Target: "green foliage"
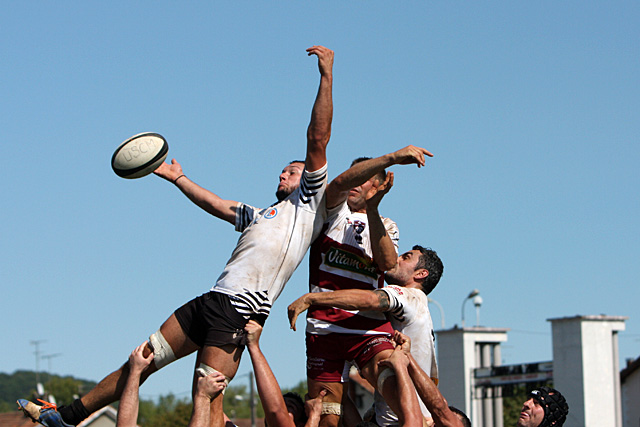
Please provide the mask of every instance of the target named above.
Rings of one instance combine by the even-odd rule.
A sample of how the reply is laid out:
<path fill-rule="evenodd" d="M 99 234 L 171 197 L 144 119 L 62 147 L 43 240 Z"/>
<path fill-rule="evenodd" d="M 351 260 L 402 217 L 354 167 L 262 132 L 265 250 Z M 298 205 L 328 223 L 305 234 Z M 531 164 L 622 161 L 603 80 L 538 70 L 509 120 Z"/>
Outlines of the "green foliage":
<path fill-rule="evenodd" d="M 81 382 L 70 377 L 66 377 L 62 378 L 58 377 L 52 377 L 44 386 L 46 391 L 55 397 L 58 405 L 67 405 L 73 402 L 75 396 L 80 395 L 82 388 L 82 384 Z"/>
<path fill-rule="evenodd" d="M 225 412 L 230 419 L 243 418 L 251 418 L 250 393 L 247 385 L 239 385 L 235 386 L 230 386 L 226 388 L 223 404 Z M 256 417 L 260 418 L 264 417 L 264 412 L 261 404 L 259 400 L 257 390 L 254 389 L 254 397 L 257 405 L 256 410 Z"/>
<path fill-rule="evenodd" d="M 36 381 L 36 374 L 32 371 L 16 371 L 12 374 L 0 373 L 0 412 L 9 412 L 17 409 L 16 400 L 20 398 L 31 399 L 35 399 Z M 69 377 L 63 377 L 41 373 L 39 378 L 45 387 L 45 390 L 55 396 L 58 404 L 65 404 L 69 403 L 73 400 L 72 395 L 77 394 L 82 395 L 95 386 L 95 382 Z"/>
<path fill-rule="evenodd" d="M 169 395 L 160 397 L 157 404 L 150 401 L 141 401 L 140 404 L 138 423 L 141 427 L 151 426 L 156 427 L 186 427 L 189 422 L 192 410 L 192 405 L 189 399 L 176 399 L 174 395 L 170 394 Z"/>

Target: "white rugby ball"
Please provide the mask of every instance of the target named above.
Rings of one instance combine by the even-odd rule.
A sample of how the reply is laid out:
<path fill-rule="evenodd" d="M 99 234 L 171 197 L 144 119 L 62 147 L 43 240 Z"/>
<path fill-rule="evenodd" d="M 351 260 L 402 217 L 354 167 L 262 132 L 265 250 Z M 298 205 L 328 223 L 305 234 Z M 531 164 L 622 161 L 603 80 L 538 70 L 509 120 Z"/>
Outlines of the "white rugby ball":
<path fill-rule="evenodd" d="M 166 159 L 168 152 L 168 143 L 162 136 L 156 133 L 146 132 L 134 136 L 126 140 L 117 148 L 112 157 L 111 163 L 114 171 L 117 175 L 123 178 L 131 179 L 143 177 L 153 172 Z"/>

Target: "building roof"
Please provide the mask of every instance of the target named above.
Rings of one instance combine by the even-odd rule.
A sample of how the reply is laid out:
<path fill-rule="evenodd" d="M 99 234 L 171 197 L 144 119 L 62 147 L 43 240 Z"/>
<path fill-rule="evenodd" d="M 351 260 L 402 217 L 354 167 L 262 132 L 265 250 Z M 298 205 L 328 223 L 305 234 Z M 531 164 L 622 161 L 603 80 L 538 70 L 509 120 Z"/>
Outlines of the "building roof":
<path fill-rule="evenodd" d="M 640 370 L 640 358 L 639 356 L 636 360 L 627 362 L 627 366 L 620 373 L 620 377 L 621 383 L 624 383 L 627 378 L 636 371 Z"/>
<path fill-rule="evenodd" d="M 5 427 L 34 427 L 34 424 L 31 419 L 25 416 L 21 410 L 17 410 L 12 412 L 0 413 L 0 426 Z"/>

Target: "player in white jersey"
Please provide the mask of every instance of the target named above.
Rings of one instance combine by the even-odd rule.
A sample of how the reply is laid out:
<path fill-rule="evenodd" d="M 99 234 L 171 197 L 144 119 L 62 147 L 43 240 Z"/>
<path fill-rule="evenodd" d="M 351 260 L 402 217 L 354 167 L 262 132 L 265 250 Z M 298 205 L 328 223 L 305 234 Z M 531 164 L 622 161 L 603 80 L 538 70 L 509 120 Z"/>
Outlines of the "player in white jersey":
<path fill-rule="evenodd" d="M 410 146 L 374 159 L 360 158 L 354 161 L 351 168 L 332 181 L 327 188 L 326 201 L 328 217 L 322 233 L 311 246 L 310 259 L 310 292 L 331 292 L 342 289 L 377 289 L 383 286 L 382 273 L 395 265 L 397 258 L 398 228 L 392 220 L 380 217 L 377 206 L 393 184 L 393 173 L 386 173 L 384 168 L 397 164 L 416 164 L 420 167 L 425 165 L 425 157 L 433 155 L 424 148 Z M 354 361 L 363 375 L 374 387 L 378 387 L 380 372 L 377 362 L 387 357 L 394 348 L 390 338 L 393 330 L 383 313 L 349 311 L 326 307 L 316 306 L 309 309 L 306 328 L 307 376 L 310 397 L 314 397 L 322 390 L 328 390 L 321 426 L 337 426 L 342 411 L 340 405 L 342 399 L 345 361 Z M 391 399 L 397 399 L 397 389 L 394 379 L 384 385 Z"/>
<path fill-rule="evenodd" d="M 192 201 L 210 214 L 234 224 L 242 234 L 227 266 L 211 291 L 187 303 L 168 318 L 157 332 L 152 335 L 144 350 L 145 358 L 153 351 L 154 359 L 141 377 L 141 383 L 151 374 L 171 362 L 197 351 L 196 367 L 207 372 L 219 371 L 229 380 L 235 375 L 244 346 L 242 341 L 245 324 L 252 318 L 264 324 L 272 303 L 279 295 L 286 282 L 302 259 L 314 236 L 318 234 L 324 219 L 324 210 L 321 204 L 327 181 L 326 148 L 330 137 L 333 112 L 332 93 L 333 51 L 321 46 L 314 46 L 306 50 L 309 56 L 316 55 L 321 78 L 308 129 L 305 162 L 295 161 L 286 166 L 280 175 L 276 194 L 279 201 L 267 209 L 259 210 L 238 202 L 223 199 L 198 185 L 185 176 L 179 163 L 173 159 L 170 164 L 164 163 L 155 171 L 157 175 L 174 184 Z M 95 411 L 119 399 L 122 393 L 130 367 L 126 362 L 122 367 L 105 378 L 86 395 L 52 414 L 47 406 L 38 408 L 50 427 L 76 425 Z M 212 400 L 212 426 L 223 426 L 222 395 Z"/>
<path fill-rule="evenodd" d="M 399 256 L 395 267 L 385 273 L 385 280 L 390 286 L 373 291 L 360 289 L 339 290 L 332 292 L 310 293 L 304 295 L 290 305 L 288 311 L 290 322 L 293 328 L 298 315 L 313 305 L 319 305 L 349 310 L 381 311 L 388 314 L 394 329 L 404 333 L 412 339 L 412 354 L 427 374 L 437 382 L 437 364 L 436 366 L 433 328 L 428 307 L 427 295 L 435 288 L 442 274 L 443 265 L 436 252 L 416 245 L 413 249 Z M 389 409 L 376 404 L 376 418 L 379 425 L 392 425 L 397 423 L 397 419 Z M 422 406 L 423 414 L 429 417 L 426 407 Z"/>

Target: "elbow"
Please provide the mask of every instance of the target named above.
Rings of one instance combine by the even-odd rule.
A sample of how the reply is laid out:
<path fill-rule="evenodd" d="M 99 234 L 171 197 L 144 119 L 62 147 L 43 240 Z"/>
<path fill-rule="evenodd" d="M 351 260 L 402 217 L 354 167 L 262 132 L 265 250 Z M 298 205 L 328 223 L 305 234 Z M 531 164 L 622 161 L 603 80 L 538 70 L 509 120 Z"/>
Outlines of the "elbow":
<path fill-rule="evenodd" d="M 324 149 L 327 145 L 331 136 L 330 125 L 328 127 L 315 125 L 315 126 L 310 125 L 307 131 L 307 140 L 309 148 L 314 149 Z"/>
<path fill-rule="evenodd" d="M 394 268 L 397 264 L 397 260 L 398 259 L 394 258 L 392 259 L 388 259 L 382 260 L 382 261 L 379 265 L 380 270 L 385 271 L 385 272 L 390 270 Z"/>

